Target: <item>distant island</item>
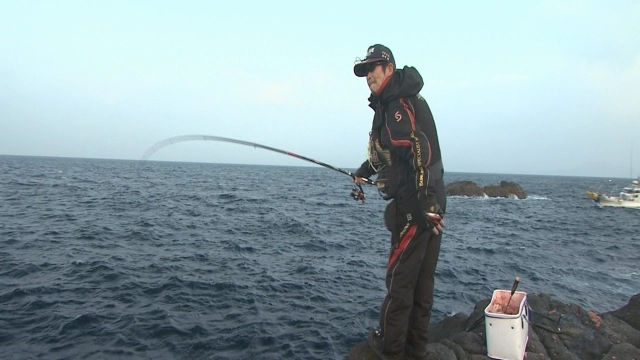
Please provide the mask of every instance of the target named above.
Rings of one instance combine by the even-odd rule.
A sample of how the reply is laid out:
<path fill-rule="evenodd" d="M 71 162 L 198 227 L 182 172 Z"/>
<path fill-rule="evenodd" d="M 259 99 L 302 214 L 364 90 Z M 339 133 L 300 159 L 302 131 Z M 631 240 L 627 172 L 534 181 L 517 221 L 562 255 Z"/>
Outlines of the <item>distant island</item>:
<path fill-rule="evenodd" d="M 514 182 L 505 181 L 501 181 L 498 186 L 492 185 L 481 187 L 474 182 L 470 181 L 460 181 L 451 183 L 446 186 L 446 192 L 448 196 L 458 196 L 481 197 L 496 197 L 516 199 L 526 199 L 528 195 L 527 194 L 520 185 Z"/>

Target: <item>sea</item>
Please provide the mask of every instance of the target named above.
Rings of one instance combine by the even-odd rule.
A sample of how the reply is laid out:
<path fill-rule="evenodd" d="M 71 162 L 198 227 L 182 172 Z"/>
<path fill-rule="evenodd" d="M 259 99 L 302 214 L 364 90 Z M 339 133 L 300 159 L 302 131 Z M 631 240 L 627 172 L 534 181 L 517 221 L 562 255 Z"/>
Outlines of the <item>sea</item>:
<path fill-rule="evenodd" d="M 364 187 L 367 199 L 364 204 L 351 199 L 351 178 L 321 166 L 272 166 L 40 157 L 0 156 L 0 359 L 344 359 L 354 345 L 366 340 L 369 328 L 377 327 L 379 307 L 385 294 L 384 277 L 391 241 L 382 219 L 385 203 L 371 186 Z M 463 173 L 446 173 L 446 182 L 470 180 L 481 186 L 496 185 L 502 180 L 518 182 L 530 196 L 526 199 L 449 197 L 442 247 L 437 268 L 435 300 L 432 323 L 459 312 L 470 314 L 479 300 L 490 298 L 495 289 L 510 289 L 516 277 L 521 279 L 518 290 L 531 294 L 546 293 L 556 299 L 601 313 L 618 309 L 640 290 L 640 210 L 596 207 L 586 196 L 587 190 L 622 188 L 630 179 Z"/>

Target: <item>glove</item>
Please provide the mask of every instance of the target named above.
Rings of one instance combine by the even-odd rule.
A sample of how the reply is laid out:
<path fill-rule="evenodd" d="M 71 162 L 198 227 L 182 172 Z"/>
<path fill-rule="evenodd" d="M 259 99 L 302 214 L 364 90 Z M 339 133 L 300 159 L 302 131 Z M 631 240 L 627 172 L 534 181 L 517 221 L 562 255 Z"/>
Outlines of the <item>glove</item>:
<path fill-rule="evenodd" d="M 420 208 L 422 217 L 426 222 L 431 224 L 431 227 L 440 223 L 443 217 L 443 213 L 436 199 L 435 194 L 432 193 L 427 195 L 426 199 L 420 202 Z"/>

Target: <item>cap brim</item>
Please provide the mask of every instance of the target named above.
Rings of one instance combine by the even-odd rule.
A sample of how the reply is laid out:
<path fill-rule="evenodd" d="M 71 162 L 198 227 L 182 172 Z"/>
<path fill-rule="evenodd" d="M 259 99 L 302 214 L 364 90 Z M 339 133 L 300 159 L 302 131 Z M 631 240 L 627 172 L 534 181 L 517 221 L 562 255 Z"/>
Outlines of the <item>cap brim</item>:
<path fill-rule="evenodd" d="M 385 61 L 387 60 L 383 58 L 374 58 L 372 59 L 367 59 L 354 65 L 354 74 L 358 77 L 364 77 L 368 75 L 367 67 L 366 65 L 374 62 Z"/>

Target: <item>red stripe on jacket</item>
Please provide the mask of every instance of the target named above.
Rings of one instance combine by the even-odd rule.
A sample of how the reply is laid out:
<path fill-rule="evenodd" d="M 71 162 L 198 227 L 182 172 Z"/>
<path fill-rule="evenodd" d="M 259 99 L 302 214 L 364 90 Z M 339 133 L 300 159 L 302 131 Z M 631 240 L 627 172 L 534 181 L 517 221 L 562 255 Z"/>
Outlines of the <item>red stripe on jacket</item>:
<path fill-rule="evenodd" d="M 405 109 L 409 115 L 411 122 L 413 132 L 414 131 L 416 131 L 416 126 L 415 117 L 414 115 L 407 104 L 404 99 L 400 99 L 400 101 L 403 105 Z"/>
<path fill-rule="evenodd" d="M 416 131 L 416 125 L 415 116 L 408 105 L 405 101 L 404 99 L 400 99 L 400 101 L 409 115 L 411 122 L 413 131 Z M 430 165 L 431 161 L 432 152 L 430 143 L 427 138 L 427 144 L 429 148 L 429 156 L 428 160 L 425 165 L 425 167 Z"/>

